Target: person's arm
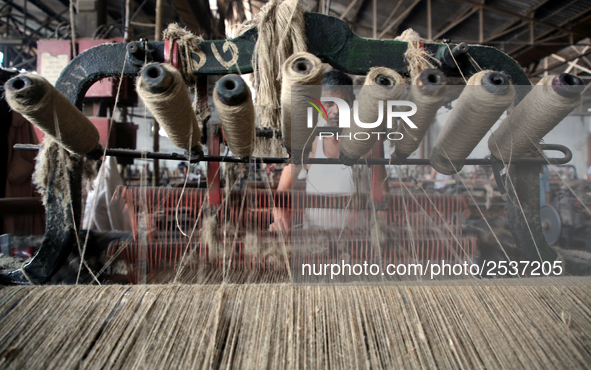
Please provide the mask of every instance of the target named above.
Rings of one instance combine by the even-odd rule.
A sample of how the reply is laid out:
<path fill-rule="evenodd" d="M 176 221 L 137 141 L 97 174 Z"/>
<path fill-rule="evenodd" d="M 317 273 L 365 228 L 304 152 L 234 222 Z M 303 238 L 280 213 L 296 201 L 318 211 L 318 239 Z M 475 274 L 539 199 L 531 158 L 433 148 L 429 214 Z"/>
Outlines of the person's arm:
<path fill-rule="evenodd" d="M 272 210 L 273 218 L 274 222 L 269 226 L 269 231 L 275 231 L 286 230 L 289 228 L 290 218 L 290 210 L 282 207 L 275 206 Z M 292 176 L 296 170 L 298 174 L 301 169 L 301 166 L 296 166 L 292 164 L 287 164 L 284 168 L 280 176 L 279 182 L 276 191 L 281 192 L 290 191 L 292 187 Z M 309 158 L 314 158 L 317 144 L 317 137 L 312 146 Z M 309 169 L 310 165 L 308 163 L 307 168 Z"/>

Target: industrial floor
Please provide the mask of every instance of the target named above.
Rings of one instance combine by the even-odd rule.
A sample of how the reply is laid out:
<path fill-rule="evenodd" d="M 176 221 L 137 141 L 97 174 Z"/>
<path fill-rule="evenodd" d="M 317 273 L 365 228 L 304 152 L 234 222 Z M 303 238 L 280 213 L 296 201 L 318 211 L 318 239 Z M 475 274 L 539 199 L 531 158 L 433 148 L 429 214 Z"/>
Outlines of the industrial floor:
<path fill-rule="evenodd" d="M 390 286 L 294 286 L 287 284 L 146 285 L 6 287 L 0 290 L 0 369 L 350 369 L 496 369 L 543 368 L 584 369 L 591 365 L 591 278 L 561 278 L 550 282 L 557 286 L 522 286 L 532 281 L 520 280 L 521 286 L 513 286 L 516 280 L 507 280 L 506 286 L 434 286 L 430 287 Z"/>

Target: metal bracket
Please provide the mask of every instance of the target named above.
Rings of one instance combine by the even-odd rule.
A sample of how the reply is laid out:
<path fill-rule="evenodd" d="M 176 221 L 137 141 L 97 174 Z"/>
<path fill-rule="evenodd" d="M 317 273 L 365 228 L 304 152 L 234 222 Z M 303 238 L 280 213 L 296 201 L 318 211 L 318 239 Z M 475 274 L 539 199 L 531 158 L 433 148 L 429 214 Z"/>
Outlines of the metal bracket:
<path fill-rule="evenodd" d="M 564 154 L 564 158 L 523 158 L 513 163 L 518 163 L 522 165 L 538 165 L 536 166 L 547 164 L 565 164 L 571 161 L 573 155 L 571 150 L 565 146 L 558 144 L 539 144 L 538 146 L 541 151 L 548 150 L 560 151 Z M 490 159 L 492 168 L 496 183 L 501 194 L 506 194 L 507 191 L 505 186 L 507 175 L 507 169 L 504 162 L 491 155 Z"/>
<path fill-rule="evenodd" d="M 506 194 L 506 189 L 504 185 L 506 178 L 506 168 L 503 162 L 499 160 L 495 157 L 491 155 L 491 164 L 494 176 L 498 189 L 501 194 Z"/>
<path fill-rule="evenodd" d="M 128 43 L 126 47 L 127 51 L 127 58 L 132 64 L 140 67 L 147 63 L 149 63 L 153 61 L 152 53 L 154 50 L 146 40 L 140 38 L 140 41 Z"/>

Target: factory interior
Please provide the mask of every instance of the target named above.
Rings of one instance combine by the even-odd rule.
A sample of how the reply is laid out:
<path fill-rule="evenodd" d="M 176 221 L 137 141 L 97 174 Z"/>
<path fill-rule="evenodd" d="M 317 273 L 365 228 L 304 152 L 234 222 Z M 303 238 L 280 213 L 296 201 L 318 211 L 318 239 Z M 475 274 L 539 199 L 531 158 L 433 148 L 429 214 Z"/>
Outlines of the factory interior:
<path fill-rule="evenodd" d="M 0 369 L 585 369 L 591 367 L 591 91 L 591 0 L 0 0 Z"/>

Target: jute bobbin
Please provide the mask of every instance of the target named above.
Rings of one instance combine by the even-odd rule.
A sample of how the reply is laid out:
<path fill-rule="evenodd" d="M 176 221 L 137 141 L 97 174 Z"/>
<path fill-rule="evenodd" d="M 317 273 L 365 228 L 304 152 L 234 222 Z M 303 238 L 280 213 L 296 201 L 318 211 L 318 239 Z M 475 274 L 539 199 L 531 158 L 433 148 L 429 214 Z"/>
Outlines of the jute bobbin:
<path fill-rule="evenodd" d="M 314 130 L 317 120 L 317 111 L 312 108 L 312 116 L 313 127 L 308 127 L 308 109 L 311 105 L 304 101 L 307 95 L 319 101 L 321 94 L 321 86 L 323 74 L 322 63 L 316 56 L 306 52 L 301 52 L 293 55 L 286 60 L 282 68 L 283 79 L 281 93 L 281 101 L 282 133 L 285 147 L 291 155 L 293 161 L 299 163 L 303 155 L 307 155 L 314 141 Z"/>
<path fill-rule="evenodd" d="M 580 78 L 565 73 L 557 76 L 545 76 L 518 105 L 493 133 L 489 139 L 488 145 L 493 156 L 506 162 L 514 161 L 522 157 L 539 143 L 542 138 L 579 105 L 581 93 L 584 88 L 584 83 Z"/>
<path fill-rule="evenodd" d="M 505 75 L 499 72 L 486 70 L 477 73 L 470 78 L 467 85 L 462 92 L 452 112 L 438 136 L 431 155 L 431 165 L 439 172 L 445 174 L 453 174 L 457 172 L 463 167 L 465 160 L 479 142 L 513 101 L 515 97 L 515 89 Z"/>
<path fill-rule="evenodd" d="M 405 91 L 405 83 L 403 77 L 393 70 L 383 67 L 373 67 L 366 77 L 364 85 L 359 93 L 356 105 L 357 109 L 352 109 L 351 125 L 347 128 L 344 128 L 341 134 L 341 142 L 340 157 L 347 164 L 351 164 L 371 150 L 379 136 L 373 133 L 380 132 L 384 132 L 386 127 L 386 112 L 388 100 L 396 100 L 400 98 Z M 365 124 L 376 123 L 378 126 L 371 128 L 361 127 L 355 123 L 354 116 L 357 112 L 359 120 Z M 380 101 L 382 108 L 380 111 Z"/>
<path fill-rule="evenodd" d="M 83 155 L 87 154 L 96 149 L 99 144 L 99 135 L 98 131 L 91 121 L 51 84 L 42 77 L 34 74 L 24 74 L 13 77 L 5 83 L 6 99 L 10 107 L 22 115 L 29 121 L 45 133 L 53 138 L 71 152 Z"/>
<path fill-rule="evenodd" d="M 169 64 L 152 63 L 143 67 L 137 82 L 136 89 L 146 106 L 152 113 L 154 117 L 163 128 L 174 145 L 180 148 L 188 150 L 200 145 L 201 132 L 194 112 L 192 108 L 188 90 L 179 71 Z"/>
<path fill-rule="evenodd" d="M 251 155 L 254 149 L 255 137 L 255 113 L 250 90 L 242 78 L 237 75 L 233 74 L 225 76 L 218 81 L 214 90 L 213 100 L 219 116 L 226 141 L 230 149 L 233 153 L 242 157 L 247 157 Z"/>
<path fill-rule="evenodd" d="M 400 124 L 397 129 L 403 136 L 401 140 L 396 141 L 396 146 L 393 155 L 393 159 L 405 159 L 415 151 L 419 146 L 423 138 L 434 121 L 436 113 L 441 106 L 445 98 L 447 79 L 443 72 L 436 69 L 426 69 L 413 79 L 412 84 L 409 88 L 409 92 L 406 100 L 416 103 L 417 111 L 412 117 L 412 121 L 418 128 L 413 129 L 404 124 Z"/>

